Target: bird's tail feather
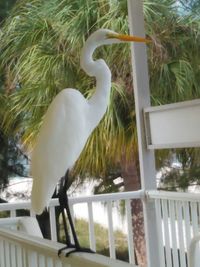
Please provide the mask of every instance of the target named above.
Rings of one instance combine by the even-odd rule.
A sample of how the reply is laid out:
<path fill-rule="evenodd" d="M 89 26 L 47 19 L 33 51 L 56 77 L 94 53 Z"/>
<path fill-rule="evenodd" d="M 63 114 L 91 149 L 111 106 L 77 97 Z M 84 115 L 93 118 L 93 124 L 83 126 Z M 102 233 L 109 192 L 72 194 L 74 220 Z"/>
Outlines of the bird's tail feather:
<path fill-rule="evenodd" d="M 37 178 L 33 180 L 33 183 L 31 195 L 31 207 L 34 212 L 39 215 L 40 214 L 44 211 L 45 207 L 48 207 L 50 201 L 55 189 L 55 187 L 54 185 L 46 184 L 41 184 L 42 179 L 41 179 L 39 184 L 38 182 L 39 178 L 38 180 Z"/>

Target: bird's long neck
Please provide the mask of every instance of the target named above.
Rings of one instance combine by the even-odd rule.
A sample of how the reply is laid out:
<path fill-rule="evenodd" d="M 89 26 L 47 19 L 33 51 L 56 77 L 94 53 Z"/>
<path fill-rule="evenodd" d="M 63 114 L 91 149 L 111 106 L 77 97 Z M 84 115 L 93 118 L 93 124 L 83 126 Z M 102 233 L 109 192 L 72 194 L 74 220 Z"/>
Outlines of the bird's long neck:
<path fill-rule="evenodd" d="M 111 86 L 111 74 L 110 70 L 104 60 L 100 59 L 94 61 L 92 56 L 95 50 L 98 46 L 99 45 L 96 45 L 91 42 L 86 42 L 86 44 L 84 47 L 82 51 L 81 60 L 81 66 L 84 71 L 90 76 L 92 76 L 96 77 L 96 89 L 94 93 L 90 99 L 88 101 L 89 104 L 91 109 L 91 112 L 95 111 L 95 116 L 91 115 L 93 116 L 93 120 L 96 120 L 97 125 L 105 113 L 108 104 Z"/>

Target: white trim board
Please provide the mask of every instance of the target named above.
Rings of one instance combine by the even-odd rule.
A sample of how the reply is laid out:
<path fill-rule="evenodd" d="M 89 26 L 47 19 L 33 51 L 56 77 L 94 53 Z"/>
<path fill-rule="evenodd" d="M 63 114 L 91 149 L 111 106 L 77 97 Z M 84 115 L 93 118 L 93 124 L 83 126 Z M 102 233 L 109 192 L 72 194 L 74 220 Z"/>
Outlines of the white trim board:
<path fill-rule="evenodd" d="M 144 109 L 144 117 L 145 121 L 146 135 L 147 147 L 150 149 L 172 148 L 195 147 L 200 147 L 200 99 L 196 99 L 196 100 L 180 102 L 179 103 L 163 105 L 154 107 L 149 107 Z"/>

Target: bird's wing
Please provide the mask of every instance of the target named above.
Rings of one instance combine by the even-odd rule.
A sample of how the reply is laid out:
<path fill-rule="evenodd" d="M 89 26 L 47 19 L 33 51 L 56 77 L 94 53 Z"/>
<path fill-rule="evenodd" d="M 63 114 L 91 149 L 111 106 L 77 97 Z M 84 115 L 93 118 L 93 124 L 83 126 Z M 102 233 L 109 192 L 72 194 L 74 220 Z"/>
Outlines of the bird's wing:
<path fill-rule="evenodd" d="M 88 106 L 87 100 L 77 91 L 73 89 L 65 89 L 58 94 L 49 107 L 46 114 L 34 149 L 32 154 L 31 171 L 33 178 L 33 184 L 31 200 L 33 210 L 38 214 L 42 212 L 45 206 L 47 206 L 54 191 L 58 181 L 65 173 L 67 169 L 71 168 L 79 156 L 86 142 L 89 135 L 86 118 L 87 118 Z"/>

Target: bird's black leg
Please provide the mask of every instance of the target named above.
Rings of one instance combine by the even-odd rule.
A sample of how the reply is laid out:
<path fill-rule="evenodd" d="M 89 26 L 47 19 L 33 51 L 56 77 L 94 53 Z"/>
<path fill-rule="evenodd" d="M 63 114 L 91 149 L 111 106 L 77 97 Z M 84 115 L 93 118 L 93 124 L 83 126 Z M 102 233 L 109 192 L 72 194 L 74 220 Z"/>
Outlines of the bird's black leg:
<path fill-rule="evenodd" d="M 67 248 L 72 248 L 74 249 L 67 253 L 66 252 L 66 256 L 70 256 L 68 255 L 75 252 L 86 252 L 93 253 L 95 252 L 90 249 L 81 247 L 78 239 L 76 233 L 73 222 L 69 206 L 67 193 L 68 185 L 67 187 L 68 177 L 68 172 L 67 172 L 64 177 L 61 178 L 61 180 L 59 192 L 59 201 L 62 215 L 64 227 L 64 230 L 66 238 L 66 246 L 61 249 L 58 251 L 58 255 L 60 255 L 62 251 L 66 249 Z M 66 219 L 65 214 L 65 209 L 66 211 L 69 222 L 74 241 L 74 244 L 71 243 L 71 240 L 68 232 Z"/>

